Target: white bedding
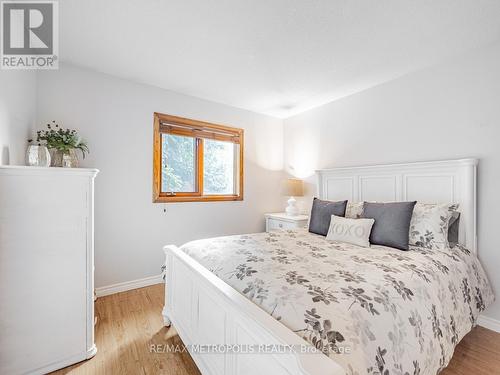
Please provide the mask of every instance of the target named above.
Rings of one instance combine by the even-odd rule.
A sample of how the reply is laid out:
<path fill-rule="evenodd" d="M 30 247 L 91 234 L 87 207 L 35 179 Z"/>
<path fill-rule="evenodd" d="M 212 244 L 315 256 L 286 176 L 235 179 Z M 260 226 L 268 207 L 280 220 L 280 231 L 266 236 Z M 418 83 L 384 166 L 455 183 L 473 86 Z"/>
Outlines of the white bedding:
<path fill-rule="evenodd" d="M 224 237 L 190 242 L 181 249 L 289 328 L 343 366 L 348 374 L 415 374 L 436 374 L 449 363 L 456 345 L 475 325 L 478 315 L 495 299 L 482 267 L 476 256 L 463 247 L 441 250 L 431 250 L 415 247 L 407 252 L 380 246 L 364 248 L 349 244 L 329 242 L 322 236 L 312 234 L 304 230 L 297 230 Z"/>

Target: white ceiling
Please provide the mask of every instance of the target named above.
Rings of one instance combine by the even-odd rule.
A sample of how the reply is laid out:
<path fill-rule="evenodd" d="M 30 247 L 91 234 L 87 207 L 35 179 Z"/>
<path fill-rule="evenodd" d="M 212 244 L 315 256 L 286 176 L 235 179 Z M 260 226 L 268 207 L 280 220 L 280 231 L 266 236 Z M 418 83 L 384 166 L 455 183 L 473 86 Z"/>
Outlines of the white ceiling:
<path fill-rule="evenodd" d="M 160 0 L 60 0 L 60 53 L 62 61 L 136 81 L 242 108 L 279 117 L 286 117 L 387 81 L 471 49 L 482 46 L 500 39 L 500 1 L 495 0 Z"/>

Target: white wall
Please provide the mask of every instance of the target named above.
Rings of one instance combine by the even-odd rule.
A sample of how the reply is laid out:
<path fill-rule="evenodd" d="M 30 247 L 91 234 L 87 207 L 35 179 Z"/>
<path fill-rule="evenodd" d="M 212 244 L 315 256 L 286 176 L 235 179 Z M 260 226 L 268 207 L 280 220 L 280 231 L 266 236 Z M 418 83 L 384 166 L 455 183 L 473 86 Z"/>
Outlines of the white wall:
<path fill-rule="evenodd" d="M 284 128 L 285 166 L 288 171 L 301 177 L 308 177 L 310 194 L 314 194 L 314 180 L 310 177 L 315 169 L 331 167 L 475 157 L 480 158 L 479 175 L 479 216 L 478 220 L 479 238 L 479 256 L 497 293 L 500 293 L 500 245 L 498 238 L 500 199 L 500 42 L 489 47 L 407 76 L 309 111 L 286 120 Z M 485 314 L 500 320 L 500 301 L 497 301 Z"/>
<path fill-rule="evenodd" d="M 24 164 L 27 141 L 32 135 L 32 130 L 35 124 L 36 106 L 36 77 L 35 72 L 25 71 L 12 71 L 0 70 L 0 165 L 15 165 Z"/>
<path fill-rule="evenodd" d="M 79 129 L 91 146 L 91 155 L 81 165 L 101 168 L 96 184 L 96 286 L 102 286 L 157 274 L 163 258 L 161 248 L 166 243 L 180 244 L 196 238 L 264 230 L 262 213 L 283 209 L 283 199 L 278 193 L 283 161 L 288 172 L 309 181 L 309 196 L 315 192 L 313 170 L 326 167 L 472 157 L 479 157 L 479 254 L 495 290 L 500 291 L 500 275 L 496 271 L 500 261 L 496 238 L 497 214 L 500 210 L 500 196 L 497 192 L 500 181 L 500 69 L 500 43 L 328 104 L 284 121 L 285 125 L 279 120 L 226 106 L 64 65 L 60 71 L 38 73 L 38 116 L 40 123 L 54 119 L 69 127 Z M 245 201 L 239 202 L 169 204 L 165 206 L 151 203 L 152 114 L 156 111 L 226 124 L 245 128 Z M 500 301 L 488 310 L 486 315 L 500 320 Z M 6 129 L 2 115 L 0 132 Z"/>
<path fill-rule="evenodd" d="M 282 178 L 282 121 L 254 113 L 140 84 L 64 65 L 59 71 L 39 72 L 38 115 L 41 124 L 54 119 L 66 127 L 78 129 L 89 145 L 91 154 L 81 165 L 99 168 L 101 172 L 96 178 L 95 225 L 95 280 L 98 287 L 159 274 L 163 259 L 162 246 L 168 244 L 181 245 L 187 241 L 214 236 L 264 231 L 263 213 L 282 209 L 282 200 L 276 188 Z M 245 128 L 245 195 L 243 202 L 221 202 L 152 204 L 152 165 L 153 115 L 154 111 Z"/>

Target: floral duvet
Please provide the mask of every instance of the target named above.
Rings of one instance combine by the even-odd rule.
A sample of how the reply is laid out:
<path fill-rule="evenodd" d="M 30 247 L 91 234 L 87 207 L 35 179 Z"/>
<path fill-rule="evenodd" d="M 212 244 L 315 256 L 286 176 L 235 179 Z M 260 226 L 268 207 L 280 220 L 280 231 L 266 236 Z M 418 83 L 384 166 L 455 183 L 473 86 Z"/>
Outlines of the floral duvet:
<path fill-rule="evenodd" d="M 412 247 L 407 252 L 380 246 L 364 248 L 344 243 L 336 243 L 302 229 L 293 231 L 281 231 L 224 237 L 195 241 L 184 245 L 181 249 L 293 331 L 344 367 L 347 374 L 417 375 L 436 374 L 447 365 L 457 344 L 474 326 L 479 314 L 495 299 L 482 267 L 476 256 L 463 247 L 457 246 L 452 249 L 436 250 Z"/>

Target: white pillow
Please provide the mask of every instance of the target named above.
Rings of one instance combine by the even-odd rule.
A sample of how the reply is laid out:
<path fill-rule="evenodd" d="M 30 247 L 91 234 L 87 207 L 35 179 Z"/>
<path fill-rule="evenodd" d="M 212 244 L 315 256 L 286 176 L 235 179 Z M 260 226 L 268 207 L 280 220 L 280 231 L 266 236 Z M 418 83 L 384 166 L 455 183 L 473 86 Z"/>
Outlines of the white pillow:
<path fill-rule="evenodd" d="M 410 225 L 409 244 L 430 249 L 437 249 L 441 250 L 449 247 L 448 238 L 448 230 L 450 220 L 454 212 L 458 210 L 459 204 L 429 204 L 417 203 L 414 208 Z"/>
<path fill-rule="evenodd" d="M 369 247 L 370 245 L 369 239 L 372 227 L 375 221 L 374 219 L 362 218 L 364 219 L 353 219 L 332 215 L 331 218 L 329 230 L 326 237 L 327 240 L 344 242 L 364 247 Z"/>
<path fill-rule="evenodd" d="M 350 202 L 350 200 L 347 204 L 346 208 L 345 217 L 348 218 L 357 219 L 355 218 L 360 218 L 363 212 L 364 202 Z"/>

